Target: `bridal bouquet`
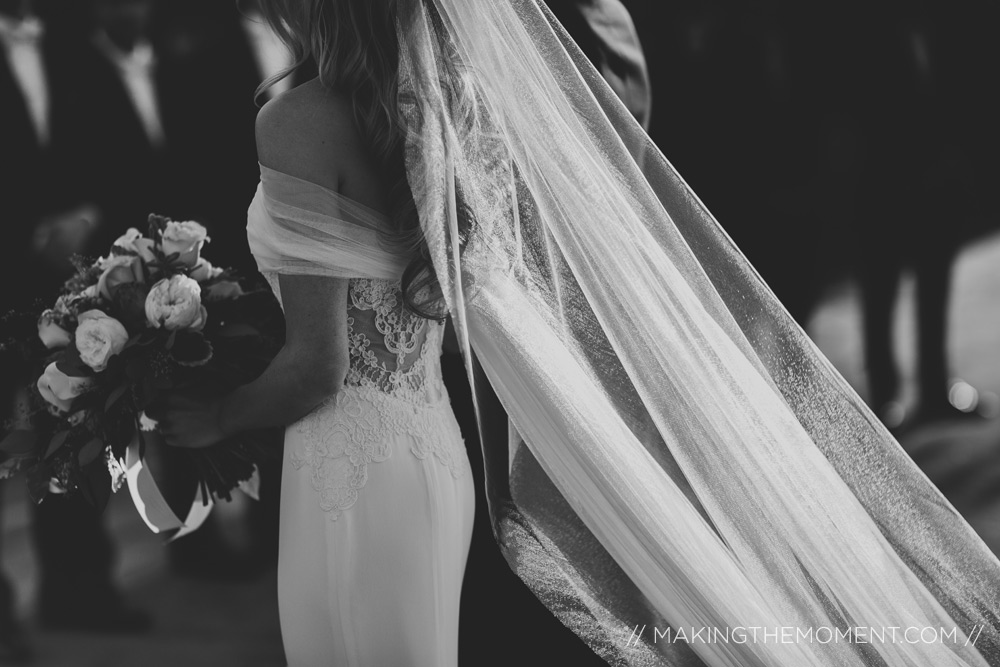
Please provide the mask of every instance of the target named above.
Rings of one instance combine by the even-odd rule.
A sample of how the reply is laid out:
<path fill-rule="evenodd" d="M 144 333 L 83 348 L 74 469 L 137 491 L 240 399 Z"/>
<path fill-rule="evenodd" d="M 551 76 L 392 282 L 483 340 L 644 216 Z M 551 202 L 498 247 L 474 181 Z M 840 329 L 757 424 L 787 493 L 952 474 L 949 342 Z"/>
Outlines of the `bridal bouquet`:
<path fill-rule="evenodd" d="M 12 430 L 0 444 L 0 477 L 24 473 L 33 499 L 40 502 L 47 493 L 79 492 L 100 508 L 125 483 L 141 485 L 139 474 L 150 447 L 164 446 L 149 414 L 166 391 L 217 393 L 249 381 L 261 373 L 282 344 L 281 310 L 269 291 L 245 291 L 234 271 L 215 267 L 200 255 L 208 239 L 205 227 L 193 221 L 179 222 L 151 215 L 147 236 L 132 228 L 115 242 L 108 255 L 91 262 L 77 261 L 77 273 L 67 281 L 59 298 L 39 316 L 24 313 L 8 318 L 7 348 L 32 364 L 38 374 Z M 254 477 L 256 464 L 276 448 L 266 441 L 270 433 L 253 433 L 201 450 L 171 448 L 170 456 L 190 456 L 197 473 L 198 498 L 207 506 L 212 498 L 229 498 L 232 490 Z M 22 323 L 32 319 L 31 341 L 8 330 L 20 319 Z M 138 489 L 130 489 L 144 519 L 149 498 L 137 498 Z"/>

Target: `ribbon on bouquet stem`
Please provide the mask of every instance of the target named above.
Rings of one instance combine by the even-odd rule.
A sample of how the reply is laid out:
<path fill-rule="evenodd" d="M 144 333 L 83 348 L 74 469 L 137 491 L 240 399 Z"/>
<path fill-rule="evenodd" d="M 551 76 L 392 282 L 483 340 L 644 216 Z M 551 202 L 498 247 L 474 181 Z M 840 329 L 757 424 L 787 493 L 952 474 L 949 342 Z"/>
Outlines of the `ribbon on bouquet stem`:
<path fill-rule="evenodd" d="M 173 541 L 198 529 L 208 517 L 214 504 L 212 497 L 206 498 L 199 486 L 185 519 L 181 520 L 170 507 L 159 488 L 150 470 L 139 454 L 138 438 L 127 447 L 124 465 L 128 489 L 133 502 L 140 516 L 153 533 L 159 533 L 170 530 L 179 529 L 168 541 Z"/>
<path fill-rule="evenodd" d="M 190 506 L 183 520 L 178 516 L 166 501 L 147 462 L 140 456 L 140 437 L 137 432 L 132 441 L 126 448 L 125 459 L 119 462 L 124 471 L 130 495 L 137 512 L 152 532 L 157 533 L 173 530 L 178 531 L 169 538 L 169 542 L 194 532 L 206 521 L 214 505 L 215 499 L 211 494 L 206 495 L 203 486 L 199 484 L 194 495 Z M 260 479 L 258 466 L 254 465 L 251 477 L 238 483 L 238 488 L 249 497 L 259 501 L 259 489 Z M 146 432 L 146 437 L 160 439 L 159 434 L 155 430 Z M 163 447 L 168 446 L 160 440 Z"/>

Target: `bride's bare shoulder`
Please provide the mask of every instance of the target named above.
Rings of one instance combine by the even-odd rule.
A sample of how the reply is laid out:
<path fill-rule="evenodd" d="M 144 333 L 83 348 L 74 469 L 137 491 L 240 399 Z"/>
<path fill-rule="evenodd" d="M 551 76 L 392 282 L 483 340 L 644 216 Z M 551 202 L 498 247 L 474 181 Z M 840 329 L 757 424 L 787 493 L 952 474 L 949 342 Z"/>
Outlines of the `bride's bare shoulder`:
<path fill-rule="evenodd" d="M 267 167 L 323 186 L 338 191 L 342 175 L 349 171 L 360 142 L 354 121 L 350 99 L 323 86 L 317 78 L 281 94 L 266 103 L 258 112 L 256 126 L 258 160 Z"/>

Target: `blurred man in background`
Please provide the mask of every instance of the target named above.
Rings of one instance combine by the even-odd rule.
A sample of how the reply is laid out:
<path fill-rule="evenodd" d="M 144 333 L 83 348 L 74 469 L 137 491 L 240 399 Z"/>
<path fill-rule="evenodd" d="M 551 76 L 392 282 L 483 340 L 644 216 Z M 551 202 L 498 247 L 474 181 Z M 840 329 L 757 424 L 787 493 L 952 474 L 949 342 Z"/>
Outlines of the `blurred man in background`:
<path fill-rule="evenodd" d="M 75 169 L 74 145 L 88 128 L 79 126 L 81 110 L 74 89 L 75 61 L 83 42 L 82 14 L 68 7 L 1 0 L 0 13 L 0 144 L 5 148 L 0 167 L 0 200 L 4 201 L 7 238 L 0 253 L 0 271 L 5 279 L 2 308 L 29 309 L 38 298 L 50 298 L 71 269 L 69 256 L 86 250 L 103 222 L 101 212 L 92 200 L 78 197 L 73 183 L 81 176 Z M 127 608 L 113 580 L 112 565 L 113 548 L 98 513 L 82 499 L 52 496 L 43 504 L 34 506 L 32 526 L 41 577 L 38 604 L 39 618 L 44 628 L 137 632 L 150 626 L 147 614 Z M 26 653 L 16 634 L 9 585 L 0 599 L 0 639 L 18 656 Z M 4 411 L 11 405 L 14 386 L 27 380 L 22 369 L 4 369 L 2 390 Z M 36 10 L 51 21 L 43 21 L 35 14 Z"/>
<path fill-rule="evenodd" d="M 859 236 L 860 276 L 864 308 L 864 357 L 869 382 L 871 406 L 890 427 L 976 414 L 953 405 L 948 392 L 952 381 L 947 340 L 953 264 L 962 245 L 969 240 L 983 201 L 982 165 L 974 164 L 977 144 L 984 144 L 992 122 L 975 124 L 977 137 L 967 136 L 969 122 L 989 106 L 974 102 L 983 84 L 955 85 L 971 72 L 987 73 L 962 44 L 968 39 L 974 43 L 972 15 L 957 11 L 962 5 L 924 2 L 889 2 L 866 8 L 867 20 L 854 27 L 857 87 L 856 112 L 861 130 L 864 154 L 860 166 Z M 917 350 L 917 402 L 912 411 L 903 406 L 892 323 L 904 271 L 911 267 L 915 278 Z"/>
<path fill-rule="evenodd" d="M 78 134 L 69 161 L 85 174 L 74 183 L 76 197 L 93 202 L 102 213 L 101 227 L 89 247 L 92 254 L 103 253 L 129 226 L 144 229 L 150 212 L 180 220 L 193 219 L 207 226 L 211 241 L 204 254 L 215 266 L 234 268 L 253 283 L 257 274 L 245 235 L 246 206 L 252 196 L 258 176 L 255 159 L 253 90 L 260 81 L 251 49 L 234 6 L 228 1 L 93 0 L 93 30 L 76 57 L 75 93 L 83 108 L 76 121 L 90 131 Z M 217 580 L 243 580 L 251 577 L 276 554 L 276 510 L 258 520 L 257 543 L 245 554 L 238 553 L 223 539 L 217 512 L 199 531 L 168 545 L 169 562 L 174 573 Z M 163 451 L 155 464 L 162 472 L 164 494 L 182 516 L 194 495 L 195 474 L 181 452 Z M 269 480 L 260 491 L 271 509 L 278 494 Z"/>
<path fill-rule="evenodd" d="M 6 208 L 5 242 L 0 245 L 0 279 L 5 286 L 15 285 L 23 264 L 20 260 L 30 247 L 34 228 L 41 216 L 31 191 L 41 180 L 43 152 L 50 134 L 49 121 L 50 92 L 45 72 L 45 55 L 42 48 L 42 23 L 32 12 L 27 2 L 4 0 L 0 2 L 0 145 L 4 146 L 4 155 L 0 163 L 0 196 Z M 30 652 L 16 620 L 14 590 L 5 577 L 0 580 L 0 641 L 8 657 L 21 662 L 29 657 Z M 22 378 L 21 370 L 12 365 L 12 360 L 5 358 L 0 373 L 0 403 L 3 418 L 7 417 L 14 402 L 15 378 Z M 0 312 L 25 307 L 30 300 L 27 294 L 9 288 L 0 291 Z"/>
<path fill-rule="evenodd" d="M 629 11 L 618 1 L 549 0 L 545 3 L 630 112 L 645 129 L 649 129 L 652 107 L 652 99 L 649 76 L 645 56 Z"/>
<path fill-rule="evenodd" d="M 843 2 L 832 5 L 771 0 L 680 0 L 665 6 L 629 1 L 649 50 L 653 86 L 670 99 L 654 107 L 651 135 L 797 321 L 804 326 L 827 288 L 853 273 L 862 294 L 864 352 L 869 404 L 890 427 L 963 415 L 949 400 L 948 317 L 952 265 L 960 247 L 976 235 L 997 227 L 982 197 L 995 170 L 996 106 L 988 84 L 997 63 L 996 41 L 988 33 L 998 10 L 984 0 Z M 912 267 L 916 280 L 918 361 L 916 406 L 904 408 L 892 322 L 904 270 Z"/>
<path fill-rule="evenodd" d="M 823 123 L 816 116 L 824 114 L 813 93 L 825 76 L 812 43 L 816 38 L 798 18 L 808 10 L 776 0 L 680 0 L 666 4 L 625 2 L 633 11 L 649 57 L 652 85 L 660 102 L 654 104 L 650 130 L 652 138 L 799 322 L 804 323 L 819 299 L 825 255 L 820 248 L 836 248 L 823 225 L 814 222 Z"/>

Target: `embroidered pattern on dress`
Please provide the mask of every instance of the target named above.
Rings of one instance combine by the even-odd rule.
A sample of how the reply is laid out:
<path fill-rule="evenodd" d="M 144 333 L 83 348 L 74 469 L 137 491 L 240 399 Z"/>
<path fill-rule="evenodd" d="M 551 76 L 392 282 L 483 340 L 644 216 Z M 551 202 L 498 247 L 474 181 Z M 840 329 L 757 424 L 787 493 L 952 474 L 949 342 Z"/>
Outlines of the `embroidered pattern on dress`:
<path fill-rule="evenodd" d="M 289 453 L 290 461 L 297 470 L 309 466 L 312 486 L 319 494 L 321 507 L 334 520 L 355 503 L 367 481 L 369 464 L 387 460 L 393 453 L 388 440 L 392 435 L 410 435 L 413 439 L 411 453 L 422 460 L 432 456 L 449 470 L 453 477 L 460 478 L 469 466 L 460 432 L 448 406 L 438 363 L 443 325 L 420 317 L 403 308 L 399 281 L 352 279 L 349 284 L 349 306 L 348 329 L 350 364 L 344 388 L 296 424 L 294 429 L 303 436 L 301 445 Z M 359 329 L 357 319 L 371 317 L 374 329 L 383 339 L 376 342 Z M 380 344 L 395 357 L 395 369 L 388 368 L 372 347 Z M 264 274 L 275 293 L 279 294 L 276 274 Z M 406 367 L 407 357 L 419 352 L 419 356 Z M 431 402 L 427 396 L 442 397 Z"/>

